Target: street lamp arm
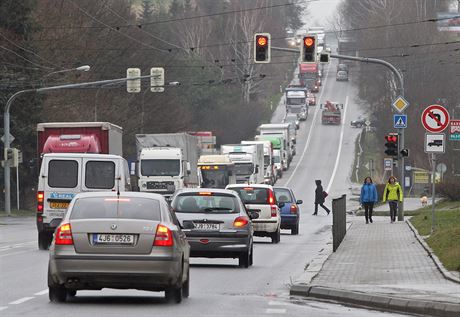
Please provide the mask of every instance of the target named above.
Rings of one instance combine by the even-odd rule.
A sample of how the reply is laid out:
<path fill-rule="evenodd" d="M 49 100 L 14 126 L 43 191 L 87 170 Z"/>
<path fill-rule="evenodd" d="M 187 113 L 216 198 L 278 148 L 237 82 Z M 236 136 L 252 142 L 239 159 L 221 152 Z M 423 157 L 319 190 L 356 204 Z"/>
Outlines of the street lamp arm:
<path fill-rule="evenodd" d="M 15 93 L 10 97 L 5 106 L 5 110 L 4 111 L 5 113 L 9 113 L 9 109 L 10 109 L 12 103 L 19 95 L 31 92 L 35 92 L 38 90 L 36 89 L 25 89 L 27 90 L 22 90 Z"/>

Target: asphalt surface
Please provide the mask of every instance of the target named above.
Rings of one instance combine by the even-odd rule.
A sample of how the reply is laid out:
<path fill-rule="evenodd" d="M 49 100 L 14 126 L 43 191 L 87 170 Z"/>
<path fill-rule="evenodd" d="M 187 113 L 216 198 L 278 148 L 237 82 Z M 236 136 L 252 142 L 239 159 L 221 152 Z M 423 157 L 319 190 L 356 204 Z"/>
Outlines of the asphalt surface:
<path fill-rule="evenodd" d="M 53 304 L 48 301 L 46 278 L 48 259 L 48 253 L 37 249 L 35 222 L 33 218 L 8 219 L 0 217 L 0 315 L 5 316 L 147 316 L 165 314 L 172 316 L 255 316 L 273 315 L 300 316 L 366 316 L 395 315 L 300 298 L 289 298 L 289 287 L 303 272 L 306 264 L 331 243 L 330 237 L 331 217 L 320 211 L 318 216 L 313 216 L 314 179 L 321 179 L 325 188 L 330 194 L 330 198 L 347 192 L 350 185 L 348 180 L 354 154 L 354 143 L 358 130 L 350 128 L 348 122 L 359 113 L 354 97 L 356 93 L 350 83 L 335 81 L 335 64 L 333 63 L 326 69 L 321 90 L 317 95 L 318 105 L 326 100 L 333 100 L 344 104 L 344 117 L 340 126 L 321 126 L 319 106 L 311 107 L 307 121 L 301 123 L 297 145 L 297 153 L 290 167 L 278 184 L 292 187 L 298 199 L 302 199 L 300 231 L 299 236 L 291 236 L 289 231 L 282 231 L 281 243 L 273 246 L 268 238 L 255 238 L 254 266 L 248 269 L 239 268 L 235 259 L 192 259 L 190 298 L 178 305 L 165 303 L 162 293 L 155 293 L 124 290 L 79 291 L 76 297 L 64 304 Z M 283 116 L 282 108 L 275 116 Z M 326 205 L 331 206 L 331 201 L 328 197 Z"/>

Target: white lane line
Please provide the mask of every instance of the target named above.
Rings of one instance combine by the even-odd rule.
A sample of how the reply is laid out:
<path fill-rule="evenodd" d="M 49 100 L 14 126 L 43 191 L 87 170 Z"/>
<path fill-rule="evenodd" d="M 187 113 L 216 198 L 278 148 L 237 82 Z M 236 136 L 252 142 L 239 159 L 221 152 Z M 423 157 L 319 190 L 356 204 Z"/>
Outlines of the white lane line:
<path fill-rule="evenodd" d="M 346 119 L 346 114 L 348 107 L 348 102 L 349 98 L 347 94 L 344 108 L 342 121 L 342 124 L 340 136 L 340 141 L 339 145 L 338 152 L 332 175 L 331 176 L 329 183 L 326 189 L 326 192 L 329 192 L 334 180 L 338 167 L 340 160 L 341 152 L 343 143 L 344 131 Z"/>
<path fill-rule="evenodd" d="M 32 245 L 36 243 L 36 241 L 30 241 L 28 242 L 20 243 L 12 245 L 2 246 L 0 248 L 0 252 L 7 251 L 15 248 L 26 247 L 30 245 Z"/>
<path fill-rule="evenodd" d="M 266 314 L 286 314 L 287 310 L 285 309 L 276 309 L 268 308 L 270 309 L 266 309 Z"/>
<path fill-rule="evenodd" d="M 39 296 L 43 295 L 48 294 L 48 289 L 44 289 L 46 290 L 43 290 L 34 294 L 35 296 Z"/>
<path fill-rule="evenodd" d="M 25 302 L 30 300 L 34 298 L 35 297 L 24 297 L 22 298 L 17 300 L 9 303 L 9 305 L 17 305 Z"/>
<path fill-rule="evenodd" d="M 289 303 L 277 301 L 269 301 L 268 305 L 273 306 L 287 306 L 288 304 Z"/>
<path fill-rule="evenodd" d="M 2 311 L 8 308 L 8 306 L 2 306 L 1 308 L 0 306 L 0 311 Z"/>
<path fill-rule="evenodd" d="M 306 153 L 311 140 L 311 137 L 313 133 L 314 127 L 316 123 L 316 119 L 319 112 L 319 107 L 315 105 L 315 113 L 309 131 L 306 143 L 304 149 L 300 158 L 297 163 L 297 164 L 292 173 L 284 185 L 286 188 L 292 179 L 296 174 L 296 172 Z M 326 72 L 326 78 L 324 82 L 324 88 L 326 85 L 326 83 L 328 79 L 327 73 L 328 74 L 330 66 L 330 64 L 329 63 Z M 323 94 L 326 89 L 321 89 L 320 97 L 317 100 L 320 102 L 322 99 Z"/>

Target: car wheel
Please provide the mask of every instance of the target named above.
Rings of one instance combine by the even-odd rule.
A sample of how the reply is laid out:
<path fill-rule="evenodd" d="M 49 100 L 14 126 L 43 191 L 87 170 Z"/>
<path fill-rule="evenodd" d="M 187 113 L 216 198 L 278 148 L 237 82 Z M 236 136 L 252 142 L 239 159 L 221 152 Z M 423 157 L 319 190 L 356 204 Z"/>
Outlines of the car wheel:
<path fill-rule="evenodd" d="M 58 286 L 54 287 L 49 287 L 49 299 L 51 302 L 55 302 L 60 303 L 65 302 L 67 297 L 67 291 L 64 286 L 60 285 Z"/>
<path fill-rule="evenodd" d="M 244 252 L 239 255 L 239 266 L 244 268 L 248 268 L 250 265 L 250 261 L 251 251 L 249 248 L 248 250 Z"/>
<path fill-rule="evenodd" d="M 67 295 L 70 297 L 75 297 L 77 293 L 77 290 L 67 290 Z"/>
<path fill-rule="evenodd" d="M 165 297 L 168 302 L 170 302 L 181 303 L 183 296 L 182 287 L 175 287 L 173 288 L 172 288 L 165 290 Z"/>
<path fill-rule="evenodd" d="M 50 245 L 52 241 L 53 235 L 52 233 L 43 232 L 39 232 L 38 235 L 38 246 L 40 250 L 48 250 Z"/>
<path fill-rule="evenodd" d="M 293 228 L 292 226 L 291 233 L 293 235 L 298 235 L 299 229 L 299 224 L 297 223 Z"/>
<path fill-rule="evenodd" d="M 182 294 L 184 298 L 188 298 L 190 293 L 190 271 L 188 268 L 187 273 L 187 279 L 182 286 Z"/>
<path fill-rule="evenodd" d="M 253 264 L 253 246 L 251 243 L 251 251 L 249 261 L 249 265 L 252 266 Z"/>
<path fill-rule="evenodd" d="M 275 244 L 280 242 L 280 230 L 278 227 L 278 230 L 276 232 L 272 233 L 272 235 L 271 239 L 273 244 Z"/>

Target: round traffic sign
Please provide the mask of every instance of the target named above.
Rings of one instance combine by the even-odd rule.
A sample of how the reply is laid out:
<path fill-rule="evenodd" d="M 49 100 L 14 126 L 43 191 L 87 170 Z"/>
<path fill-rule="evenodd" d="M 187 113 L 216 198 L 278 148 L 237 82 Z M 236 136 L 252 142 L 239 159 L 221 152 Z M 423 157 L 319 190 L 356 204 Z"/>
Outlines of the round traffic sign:
<path fill-rule="evenodd" d="M 449 114 L 447 110 L 443 106 L 437 105 L 430 105 L 424 110 L 422 114 L 421 119 L 422 124 L 427 131 L 434 133 L 439 133 L 446 129 L 449 123 Z"/>

